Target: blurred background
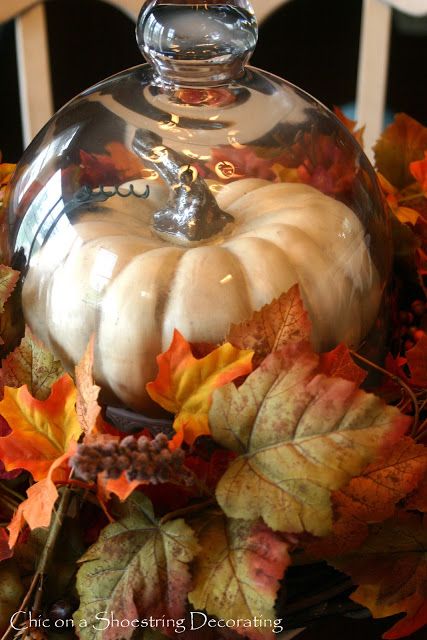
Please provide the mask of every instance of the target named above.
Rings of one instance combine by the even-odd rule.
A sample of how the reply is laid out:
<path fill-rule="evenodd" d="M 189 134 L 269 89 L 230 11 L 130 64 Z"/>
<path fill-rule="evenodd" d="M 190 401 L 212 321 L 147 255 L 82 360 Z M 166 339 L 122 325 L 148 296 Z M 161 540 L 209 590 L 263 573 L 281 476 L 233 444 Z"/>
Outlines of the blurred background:
<path fill-rule="evenodd" d="M 252 64 L 279 75 L 301 87 L 329 106 L 336 105 L 346 108 L 346 114 L 351 115 L 355 95 L 362 0 L 291 0 L 261 25 L 258 47 L 252 59 Z M 75 95 L 96 82 L 125 68 L 139 64 L 143 61 L 135 42 L 133 22 L 113 7 L 95 0 L 51 0 L 46 3 L 55 108 L 59 108 Z M 427 18 L 412 18 L 394 10 L 387 103 L 389 120 L 393 113 L 403 111 L 427 125 Z M 16 66 L 14 24 L 9 23 L 0 27 L 0 72 L 1 76 L 0 107 L 0 146 L 5 160 L 12 162 L 18 160 L 22 152 L 22 134 L 20 120 Z"/>

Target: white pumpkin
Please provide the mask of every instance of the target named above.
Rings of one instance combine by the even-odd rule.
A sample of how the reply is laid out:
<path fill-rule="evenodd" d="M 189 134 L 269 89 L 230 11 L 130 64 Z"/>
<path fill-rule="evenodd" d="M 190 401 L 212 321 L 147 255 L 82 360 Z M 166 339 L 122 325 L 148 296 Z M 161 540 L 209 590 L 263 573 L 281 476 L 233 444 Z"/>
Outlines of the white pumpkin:
<path fill-rule="evenodd" d="M 95 210 L 83 212 L 74 226 L 65 221 L 33 260 L 23 288 L 23 304 L 26 318 L 32 329 L 70 369 L 81 358 L 91 334 L 96 333 L 95 376 L 98 382 L 111 391 L 126 405 L 137 410 L 150 410 L 150 402 L 144 386 L 157 375 L 156 356 L 169 347 L 174 328 L 178 329 L 189 341 L 219 343 L 227 334 L 230 324 L 240 322 L 298 282 L 313 325 L 313 345 L 321 351 L 342 342 L 356 346 L 369 330 L 377 314 L 381 296 L 380 279 L 368 251 L 362 226 L 355 214 L 344 204 L 302 184 L 272 184 L 264 180 L 249 178 L 227 184 L 217 196 L 218 206 L 235 217 L 221 236 L 185 247 L 170 243 L 154 234 L 150 227 L 151 214 L 161 208 L 168 196 L 166 189 L 154 184 L 149 200 L 133 202 L 115 197 Z"/>

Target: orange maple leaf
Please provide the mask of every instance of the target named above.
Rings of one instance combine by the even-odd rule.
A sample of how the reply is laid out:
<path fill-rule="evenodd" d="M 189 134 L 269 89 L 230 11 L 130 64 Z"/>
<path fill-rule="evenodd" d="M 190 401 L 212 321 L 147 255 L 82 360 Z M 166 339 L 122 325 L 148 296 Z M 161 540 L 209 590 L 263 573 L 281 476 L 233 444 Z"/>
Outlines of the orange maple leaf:
<path fill-rule="evenodd" d="M 423 191 L 427 196 L 427 150 L 424 153 L 424 159 L 410 163 L 409 167 L 411 173 L 415 179 L 420 185 Z"/>
<path fill-rule="evenodd" d="M 0 438 L 0 457 L 7 471 L 18 469 L 24 469 L 30 472 L 36 481 L 46 479 L 53 462 L 67 451 L 72 441 L 78 441 L 82 431 L 75 409 L 76 397 L 76 389 L 70 376 L 64 375 L 53 385 L 51 394 L 47 400 L 37 400 L 31 396 L 26 385 L 17 389 L 5 387 L 4 398 L 0 403 L 0 414 L 7 422 L 11 429 L 11 434 Z"/>
<path fill-rule="evenodd" d="M 404 189 L 412 183 L 413 179 L 410 169 L 410 164 L 423 158 L 427 145 L 427 128 L 412 118 L 401 113 L 396 115 L 394 122 L 386 128 L 374 148 L 376 166 L 379 172 L 395 187 L 400 190 Z"/>
<path fill-rule="evenodd" d="M 159 369 L 157 378 L 152 382 L 148 383 L 147 390 L 151 398 L 170 413 L 176 414 L 174 427 L 177 432 L 182 431 L 186 442 L 192 444 L 198 436 L 209 434 L 208 417 L 212 394 L 214 390 L 242 376 L 249 374 L 252 369 L 252 351 L 235 349 L 230 343 L 226 343 L 216 349 L 208 355 L 201 359 L 196 359 L 191 350 L 191 346 L 179 332 L 175 330 L 172 342 L 168 350 L 157 358 Z"/>
<path fill-rule="evenodd" d="M 387 202 L 393 212 L 399 220 L 400 222 L 405 223 L 416 224 L 420 216 L 418 211 L 410 207 L 405 206 L 401 204 L 401 199 L 405 200 L 405 198 L 382 174 L 378 172 L 377 177 L 381 188 L 385 196 Z"/>
<path fill-rule="evenodd" d="M 9 546 L 12 550 L 26 521 L 31 529 L 49 527 L 54 506 L 59 494 L 54 481 L 69 475 L 71 472 L 67 464 L 70 457 L 75 454 L 77 445 L 76 441 L 72 441 L 67 451 L 53 462 L 46 477 L 33 485 L 27 491 L 27 499 L 20 504 L 11 521 L 8 527 L 9 533 Z"/>

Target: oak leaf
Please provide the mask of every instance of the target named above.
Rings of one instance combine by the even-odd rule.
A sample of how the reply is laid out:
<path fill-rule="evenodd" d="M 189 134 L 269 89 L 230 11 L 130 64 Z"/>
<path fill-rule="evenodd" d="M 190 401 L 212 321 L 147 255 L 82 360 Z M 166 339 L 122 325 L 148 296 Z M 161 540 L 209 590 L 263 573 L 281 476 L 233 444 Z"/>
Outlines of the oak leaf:
<path fill-rule="evenodd" d="M 92 336 L 82 359 L 75 369 L 76 373 L 76 380 L 77 394 L 76 407 L 77 415 L 84 433 L 87 435 L 91 433 L 95 430 L 101 414 L 101 408 L 97 401 L 101 388 L 94 383 L 93 374 L 94 348 L 95 337 Z"/>
<path fill-rule="evenodd" d="M 407 616 L 396 623 L 383 637 L 388 640 L 404 637 L 416 631 L 427 624 L 427 525 L 418 514 L 401 513 L 381 524 L 372 526 L 369 537 L 357 551 L 334 560 L 332 565 L 348 574 L 359 587 L 351 596 L 354 601 L 368 608 L 375 618 L 382 618 L 405 612 Z"/>
<path fill-rule="evenodd" d="M 239 454 L 218 484 L 216 495 L 220 505 L 229 517 L 249 519 L 262 518 L 272 529 L 295 533 L 306 531 L 320 536 L 328 534 L 332 526 L 331 492 L 344 486 L 374 460 L 381 450 L 401 437 L 412 420 L 402 415 L 396 408 L 387 406 L 377 397 L 359 390 L 353 382 L 335 378 L 330 378 L 319 372 L 319 358 L 307 343 L 286 345 L 281 351 L 268 356 L 258 369 L 238 389 L 231 383 L 215 391 L 209 417 L 213 438 L 223 446 Z"/>
<path fill-rule="evenodd" d="M 379 458 L 369 465 L 360 476 L 352 479 L 348 485 L 333 493 L 332 499 L 334 507 L 335 517 L 332 533 L 325 538 L 317 540 L 306 546 L 308 552 L 320 558 L 331 557 L 345 553 L 358 547 L 368 535 L 369 524 L 383 521 L 393 516 L 397 504 L 417 487 L 427 472 L 427 447 L 417 444 L 410 437 L 406 437 L 382 453 Z"/>
<path fill-rule="evenodd" d="M 3 362 L 2 366 L 5 386 L 18 388 L 26 384 L 28 390 L 35 399 L 42 400 L 46 400 L 50 393 L 52 384 L 62 376 L 64 372 L 61 364 L 27 328 L 25 335 L 20 344 Z"/>
<path fill-rule="evenodd" d="M 159 371 L 156 380 L 147 384 L 147 390 L 151 398 L 170 413 L 176 414 L 174 429 L 178 432 L 182 431 L 186 442 L 192 444 L 198 436 L 209 434 L 208 415 L 212 394 L 215 389 L 224 385 L 235 379 L 248 374 L 252 369 L 251 359 L 254 354 L 250 351 L 237 349 L 229 343 L 225 343 L 203 358 L 197 360 L 193 355 L 190 345 L 176 329 L 169 350 L 157 357 Z"/>
<path fill-rule="evenodd" d="M 45 479 L 53 462 L 67 451 L 72 441 L 78 441 L 82 431 L 75 411 L 76 391 L 73 382 L 69 376 L 65 374 L 53 385 L 51 394 L 47 400 L 41 401 L 32 397 L 26 386 L 16 389 L 5 387 L 4 399 L 0 403 L 0 414 L 8 423 L 12 431 L 9 435 L 0 438 L 0 457 L 7 471 L 18 469 L 24 469 L 30 472 L 36 481 Z"/>
<path fill-rule="evenodd" d="M 150 616 L 172 620 L 185 617 L 186 600 L 191 581 L 188 565 L 200 549 L 194 532 L 182 519 L 169 521 L 163 524 L 156 521 L 150 501 L 141 494 L 134 494 L 122 507 L 123 515 L 118 521 L 108 526 L 102 531 L 99 539 L 83 556 L 77 578 L 77 587 L 80 597 L 80 609 L 73 615 L 77 626 L 81 619 L 92 621 L 100 611 L 105 611 L 105 617 L 113 613 L 116 618 L 126 620 L 139 619 Z M 86 640 L 114 640 L 130 638 L 135 629 L 110 626 L 103 630 L 98 630 L 91 624 L 86 628 L 80 629 L 80 637 Z"/>
<path fill-rule="evenodd" d="M 320 355 L 320 366 L 323 373 L 330 377 L 342 378 L 353 382 L 359 387 L 365 380 L 367 376 L 367 372 L 358 366 L 354 361 L 347 346 L 344 344 L 339 344 L 334 350 Z"/>
<path fill-rule="evenodd" d="M 394 122 L 387 127 L 374 147 L 375 159 L 377 169 L 393 186 L 400 190 L 404 189 L 414 181 L 409 167 L 412 162 L 422 160 L 424 156 L 424 152 L 427 148 L 427 128 L 412 118 L 401 113 L 395 116 Z"/>
<path fill-rule="evenodd" d="M 9 298 L 15 287 L 19 278 L 20 273 L 8 266 L 0 265 L 0 313 L 3 313 L 5 304 Z"/>
<path fill-rule="evenodd" d="M 256 617 L 266 620 L 274 620 L 276 616 L 274 606 L 280 582 L 290 562 L 287 543 L 260 521 L 254 522 L 226 519 L 223 514 L 212 512 L 193 524 L 198 535 L 202 551 L 196 558 L 193 567 L 193 589 L 189 595 L 189 600 L 196 610 L 205 610 L 209 615 L 232 620 L 251 620 Z M 272 629 L 250 627 L 242 625 L 233 628 L 241 635 L 256 640 L 274 637 Z"/>
<path fill-rule="evenodd" d="M 237 325 L 232 325 L 227 340 L 239 349 L 249 349 L 254 351 L 254 365 L 259 364 L 269 353 L 280 350 L 287 342 L 299 342 L 309 340 L 311 332 L 311 324 L 301 298 L 298 283 L 280 297 L 253 314 L 250 319 Z"/>

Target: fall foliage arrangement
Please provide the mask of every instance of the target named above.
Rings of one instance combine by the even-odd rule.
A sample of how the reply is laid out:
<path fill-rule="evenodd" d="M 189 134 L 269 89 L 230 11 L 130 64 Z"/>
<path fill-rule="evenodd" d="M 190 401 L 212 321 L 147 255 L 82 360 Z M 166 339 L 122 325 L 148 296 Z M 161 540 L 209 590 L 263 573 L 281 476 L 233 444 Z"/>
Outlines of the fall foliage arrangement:
<path fill-rule="evenodd" d="M 93 379 L 93 339 L 72 378 L 28 329 L 19 346 L 2 360 L 0 415 L 0 625 L 3 637 L 52 638 L 72 619 L 69 637 L 105 640 L 136 637 L 157 640 L 183 626 L 181 637 L 266 639 L 275 637 L 273 626 L 243 622 L 282 620 L 284 629 L 291 609 L 285 595 L 289 573 L 328 565 L 340 572 L 339 590 L 351 594 L 352 607 L 366 607 L 376 619 L 395 615 L 384 639 L 407 637 L 427 624 L 427 350 L 425 288 L 427 269 L 427 129 L 408 117 L 400 114 L 376 144 L 376 163 L 381 189 L 394 215 L 396 263 L 391 304 L 393 318 L 389 352 L 382 367 L 342 345 L 328 353 L 316 353 L 310 344 L 311 326 L 296 285 L 245 323 L 231 327 L 224 344 L 191 344 L 176 330 L 169 349 L 157 357 L 158 375 L 146 386 L 150 398 L 172 416 L 170 433 L 122 433 L 106 421 L 98 400 L 99 389 Z M 0 267 L 0 312 L 4 311 L 20 273 L 5 265 Z M 141 628 L 92 624 L 99 612 L 124 620 L 158 620 Z M 191 611 L 203 612 L 213 624 L 191 633 L 185 624 Z M 15 167 L 0 163 L 0 208 Z M 269 167 L 279 179 L 289 180 L 289 171 L 277 163 Z M 214 620 L 241 620 L 242 624 L 222 630 Z M 48 621 L 49 627 L 31 626 L 30 619 Z"/>

